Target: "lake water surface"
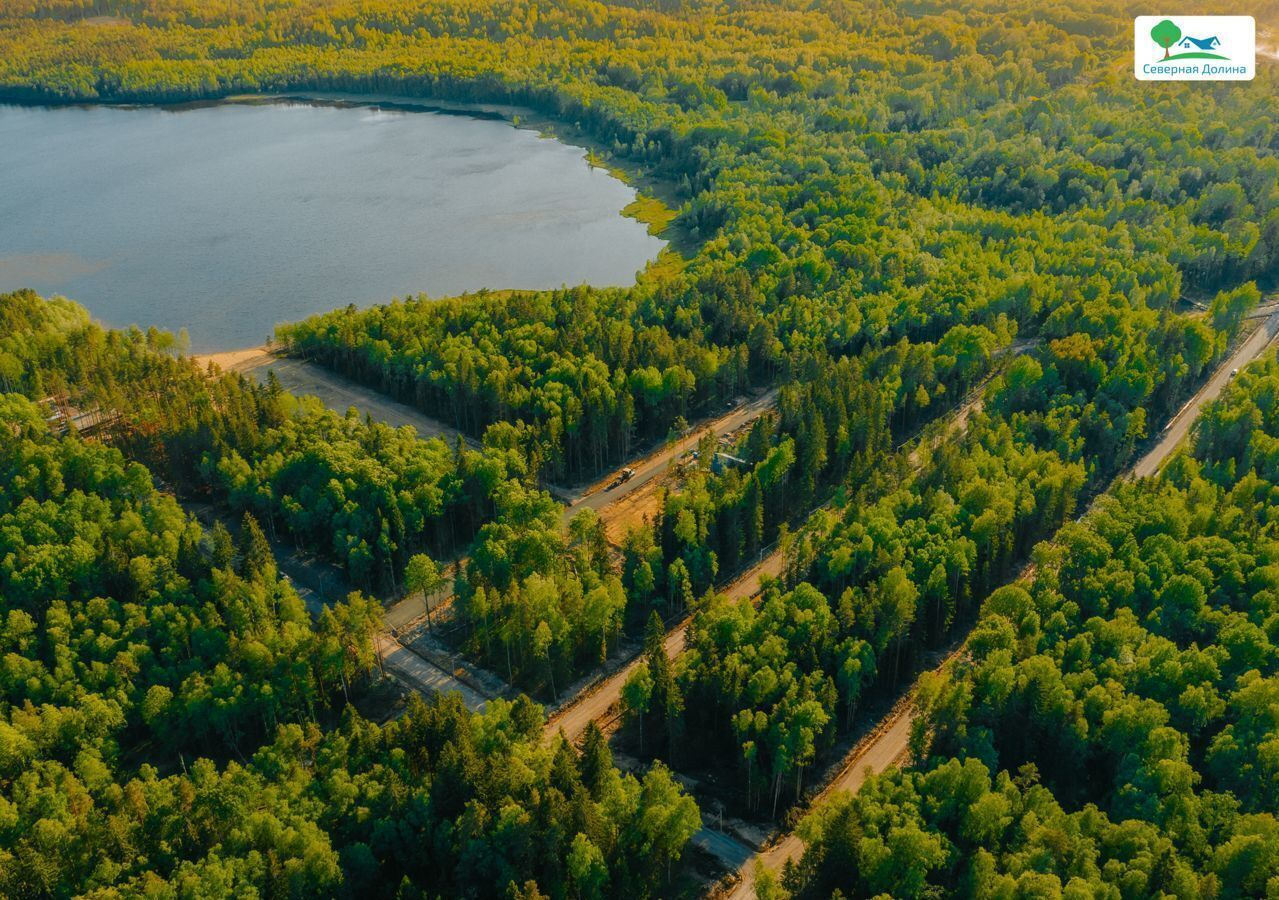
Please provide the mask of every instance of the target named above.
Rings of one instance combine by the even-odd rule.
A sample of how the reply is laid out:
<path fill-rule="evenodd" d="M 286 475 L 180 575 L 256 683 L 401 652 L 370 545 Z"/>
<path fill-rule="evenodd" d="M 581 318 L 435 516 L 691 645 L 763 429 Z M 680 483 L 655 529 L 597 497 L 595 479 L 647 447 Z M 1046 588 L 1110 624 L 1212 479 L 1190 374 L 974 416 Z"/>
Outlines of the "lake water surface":
<path fill-rule="evenodd" d="M 497 121 L 430 112 L 281 102 L 265 104 L 226 104 L 188 109 L 0 106 L 0 292 L 23 287 L 70 296 L 108 325 L 154 325 L 167 329 L 188 328 L 194 350 L 210 351 L 262 343 L 276 324 L 350 304 L 366 305 L 413 293 L 445 296 L 482 288 L 548 288 L 585 283 L 601 286 L 628 284 L 664 244 L 619 211 L 636 196 L 633 189 L 585 162 L 585 151 Z"/>

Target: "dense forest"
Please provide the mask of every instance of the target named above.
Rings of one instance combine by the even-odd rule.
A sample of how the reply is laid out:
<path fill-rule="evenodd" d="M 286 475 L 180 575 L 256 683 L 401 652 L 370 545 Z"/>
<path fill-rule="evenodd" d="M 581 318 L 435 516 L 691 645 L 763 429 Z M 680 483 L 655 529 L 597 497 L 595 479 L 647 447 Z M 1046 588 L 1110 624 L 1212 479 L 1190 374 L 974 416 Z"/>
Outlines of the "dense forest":
<path fill-rule="evenodd" d="M 398 429 L 326 410 L 313 398 L 292 396 L 271 382 L 257 387 L 236 374 L 213 377 L 177 353 L 172 336 L 156 332 L 108 331 L 91 322 L 86 311 L 65 300 L 46 301 L 28 290 L 0 296 L 0 320 L 6 325 L 0 356 L 14 373 L 8 387 L 36 398 L 69 397 L 82 407 L 112 411 L 104 428 L 114 442 L 189 500 L 213 499 L 237 515 L 252 515 L 267 535 L 320 554 L 339 566 L 353 585 L 394 595 L 406 587 L 408 566 L 415 558 L 470 553 L 459 587 L 461 614 L 477 622 L 473 643 L 515 682 L 550 691 L 615 647 L 626 611 L 626 596 L 603 551 L 598 524 L 587 514 L 566 534 L 560 531 L 560 506 L 527 483 L 527 467 L 517 447 L 500 444 L 496 430 L 481 451 L 418 438 L 411 428 Z M 591 563 L 572 567 L 570 549 L 584 547 Z M 540 622 L 553 632 L 545 643 L 533 641 Z"/>
<path fill-rule="evenodd" d="M 841 724 L 850 725 L 863 695 L 877 687 L 895 691 L 925 650 L 945 646 L 957 621 L 963 622 L 987 594 L 1005 582 L 1037 541 L 1050 536 L 1075 512 L 1083 498 L 1126 464 L 1144 432 L 1146 409 L 1159 409 L 1158 395 L 1175 398 L 1203 371 L 1217 338 L 1199 323 L 1132 314 L 1126 330 L 1092 329 L 1089 320 L 1108 307 L 1080 311 L 1078 323 L 1060 322 L 1065 335 L 1016 360 L 989 382 L 981 410 L 972 412 L 962 435 L 951 436 L 899 479 L 879 477 L 843 509 L 822 512 L 797 538 L 790 574 L 793 591 L 774 590 L 757 609 L 752 603 L 712 601 L 697 613 L 677 680 L 691 713 L 668 725 L 698 737 L 689 744 L 708 757 L 737 752 L 750 798 L 770 783 L 774 810 L 784 783 L 791 782 L 798 798 L 805 767 L 832 745 Z M 1185 356 L 1170 354 L 1178 346 L 1187 348 Z"/>
<path fill-rule="evenodd" d="M 48 408 L 12 391 L 0 396 L 0 584 L 3 687 L 0 768 L 0 892 L 7 896 L 70 896 L 98 890 L 164 896 L 433 896 L 451 894 L 540 896 L 539 890 L 593 897 L 608 887 L 636 896 L 652 894 L 701 822 L 696 805 L 660 766 L 639 779 L 618 773 L 602 740 L 579 758 L 562 742 L 543 743 L 541 710 L 525 697 L 474 716 L 455 698 L 413 703 L 400 719 L 382 727 L 365 720 L 349 705 L 376 677 L 380 662 L 371 637 L 380 626 L 381 606 L 358 592 L 312 618 L 278 568 L 266 534 L 250 513 L 236 536 L 218 524 L 206 530 L 156 487 L 153 473 L 109 445 L 50 433 Z M 34 360 L 57 358 L 70 339 L 102 344 L 103 360 L 115 342 L 137 354 L 116 361 L 148 362 L 174 378 L 186 369 L 134 336 L 100 332 L 70 303 L 46 304 L 27 292 L 0 298 L 10 346 L 37 349 L 18 371 L 25 386 L 75 373 L 40 368 Z M 59 328 L 31 335 L 17 326 L 42 308 Z M 142 409 L 126 389 L 121 408 Z"/>
<path fill-rule="evenodd" d="M 922 683 L 917 767 L 873 780 L 855 796 L 839 796 L 813 814 L 801 830 L 810 849 L 788 881 L 800 896 L 928 895 L 940 889 L 969 896 L 1024 893 L 1105 896 L 1263 896 L 1278 884 L 1279 773 L 1274 760 L 1279 652 L 1273 640 L 1279 601 L 1279 542 L 1272 507 L 1279 488 L 1279 364 L 1273 354 L 1240 374 L 1223 398 L 1206 411 L 1192 445 L 1156 480 L 1122 485 L 1036 553 L 1034 575 L 990 594 L 958 664 Z"/>
<path fill-rule="evenodd" d="M 968 629 L 967 654 L 947 675 L 924 679 L 916 765 L 821 806 L 801 827 L 808 855 L 768 891 L 808 895 L 1258 896 L 1275 889 L 1275 723 L 1271 537 L 1279 363 L 1243 372 L 1160 480 L 1110 487 L 1237 341 L 1279 274 L 1279 98 L 1270 64 L 1250 84 L 1139 84 L 1131 78 L 1132 11 L 1107 0 L 1073 4 L 851 0 L 616 3 L 443 0 L 0 0 L 0 97 L 23 102 L 191 102 L 248 93 L 331 92 L 497 104 L 502 114 L 555 128 L 669 201 L 681 256 L 625 288 L 406 297 L 280 327 L 280 348 L 416 407 L 474 440 L 448 445 L 193 364 L 167 333 L 101 329 L 74 303 L 21 291 L 0 296 L 1 600 L 6 640 L 0 877 L 15 896 L 92 893 L 561 897 L 669 894 L 700 814 L 670 770 L 689 772 L 722 809 L 758 825 L 780 824 L 854 732 Z M 550 701 L 630 645 L 643 657 L 622 689 L 620 733 L 543 741 L 543 715 L 526 697 L 472 716 L 454 698 L 418 703 L 382 725 L 356 711 L 382 684 L 374 645 L 381 600 L 424 588 L 452 558 L 454 646 L 517 689 Z M 568 518 L 553 491 L 592 480 L 767 388 L 777 404 L 722 448 L 710 437 L 614 548 L 594 511 Z M 309 612 L 277 570 L 272 543 L 320 555 L 364 594 Z M 778 546 L 786 565 L 758 596 L 730 599 L 721 589 Z M 101 414 L 94 438 L 50 434 L 48 397 Z M 213 506 L 239 529 L 199 526 L 172 498 Z M 687 621 L 686 650 L 670 660 L 663 639 L 672 622 Z M 644 776 L 619 775 L 609 746 L 633 756 Z"/>
<path fill-rule="evenodd" d="M 328 556 L 347 570 L 353 583 L 366 588 L 394 586 L 413 552 L 443 553 L 465 545 L 496 510 L 496 492 L 524 474 L 520 455 L 497 447 L 479 452 L 448 446 L 441 440 L 420 441 L 413 432 L 333 414 L 312 399 L 292 397 L 273 384 L 256 386 L 233 374 L 211 379 L 194 363 L 175 354 L 172 336 L 152 331 L 107 331 L 90 321 L 87 312 L 64 300 L 45 301 L 28 290 L 0 297 L 0 311 L 7 335 L 0 340 L 6 362 L 15 372 L 9 387 L 35 398 L 65 396 L 83 407 L 109 410 L 120 419 L 109 426 L 115 441 L 180 491 L 215 494 L 238 512 L 251 512 L 271 535 L 283 534 Z"/>

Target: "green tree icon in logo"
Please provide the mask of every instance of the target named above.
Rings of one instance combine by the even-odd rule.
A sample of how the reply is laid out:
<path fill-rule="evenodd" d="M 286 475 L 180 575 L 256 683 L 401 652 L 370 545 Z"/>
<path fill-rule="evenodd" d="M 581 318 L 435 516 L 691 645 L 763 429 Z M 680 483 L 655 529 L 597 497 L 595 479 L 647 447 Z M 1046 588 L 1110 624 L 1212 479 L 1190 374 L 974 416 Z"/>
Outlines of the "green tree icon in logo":
<path fill-rule="evenodd" d="M 1183 35 L 1180 29 L 1173 21 L 1165 19 L 1156 24 L 1152 29 L 1151 37 L 1157 44 L 1165 49 L 1165 59 L 1169 58 L 1171 46 L 1177 42 Z"/>

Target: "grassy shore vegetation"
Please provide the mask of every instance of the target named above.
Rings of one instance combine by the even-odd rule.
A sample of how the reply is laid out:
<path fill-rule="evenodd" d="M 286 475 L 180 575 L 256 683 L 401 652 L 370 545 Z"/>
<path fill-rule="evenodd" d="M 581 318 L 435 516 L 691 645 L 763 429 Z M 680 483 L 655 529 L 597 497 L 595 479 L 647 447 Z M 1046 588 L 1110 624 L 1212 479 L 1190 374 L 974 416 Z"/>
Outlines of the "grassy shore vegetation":
<path fill-rule="evenodd" d="M 164 335 L 94 331 L 69 306 L 14 295 L 15 326 L 0 333 L 4 388 L 33 397 L 71 385 L 124 417 L 115 446 L 169 481 L 254 514 L 267 532 L 318 548 L 368 588 L 394 589 L 411 553 L 472 550 L 457 590 L 468 650 L 520 685 L 553 693 L 653 613 L 693 612 L 686 655 L 670 666 L 656 652 L 625 694 L 640 755 L 715 774 L 729 811 L 764 820 L 782 816 L 874 700 L 896 695 L 912 671 L 978 615 L 1033 591 L 1007 586 L 1038 540 L 1080 534 L 1070 520 L 1127 465 L 1223 354 L 1279 271 L 1279 97 L 1271 65 L 1246 85 L 1138 84 L 1131 79 L 1131 11 L 1115 3 L 700 2 L 633 4 L 362 0 L 201 3 L 176 0 L 0 0 L 0 92 L 28 101 L 193 101 L 249 92 L 340 91 L 517 105 L 575 128 L 603 162 L 666 185 L 689 258 L 629 289 L 516 292 L 342 309 L 280 329 L 282 346 L 443 418 L 483 442 L 478 452 L 419 442 L 229 378 L 210 382 L 171 355 Z M 1254 685 L 1225 664 L 1232 642 L 1255 645 L 1271 620 L 1195 625 L 1212 608 L 1247 617 L 1267 585 L 1243 573 L 1221 598 L 1186 557 L 1206 597 L 1188 622 L 1170 615 L 1166 640 L 1195 644 L 1197 675 L 1180 737 L 1154 726 L 1150 754 L 1116 687 L 1134 684 L 1097 648 L 1118 600 L 1043 599 L 1057 647 L 1071 647 L 1065 691 L 1081 693 L 1038 746 L 1010 708 L 961 692 L 939 707 L 933 750 L 965 761 L 881 782 L 885 805 L 915 796 L 910 826 L 881 810 L 835 815 L 852 830 L 806 863 L 797 890 L 926 894 L 971 871 L 996 880 L 1060 876 L 1035 825 L 956 825 L 1006 807 L 1080 835 L 1080 855 L 1174 830 L 1151 850 L 1112 849 L 1114 893 L 1153 893 L 1260 893 L 1269 877 L 1229 855 L 1264 852 L 1267 822 L 1228 769 L 1268 758 L 1262 727 L 1242 721 L 1222 741 L 1231 696 Z M 698 468 L 624 544 L 617 569 L 589 518 L 562 534 L 542 485 L 589 479 L 751 388 L 779 387 L 779 407 L 735 448 L 746 464 L 719 474 Z M 592 889 L 661 891 L 600 834 L 629 834 L 624 824 L 503 857 L 524 861 L 439 882 L 401 866 L 398 843 L 369 839 L 337 859 L 336 880 L 362 885 L 363 866 L 443 892 L 593 896 Z M 1174 541 L 1260 554 L 1265 532 L 1209 521 L 1248 461 L 1226 446 L 1261 426 L 1221 407 L 1209 427 L 1226 450 L 1180 470 L 1189 524 Z M 794 538 L 785 577 L 756 604 L 717 597 L 712 589 L 824 503 Z M 458 771 L 474 791 L 505 763 L 431 751 L 421 772 Z M 1024 649 L 1038 660 L 1040 627 L 1015 608 L 1004 668 Z M 899 451 L 899 444 L 975 397 L 958 430 Z M 494 847 L 512 811 L 493 801 L 466 813 Z M 1184 791 L 1145 783 L 1212 776 L 1193 822 Z M 1134 514 L 1165 487 L 1137 486 L 1120 494 Z M 353 738 L 371 767 L 400 745 Z M 1133 614 L 1136 628 L 1162 628 L 1163 599 Z M 326 829 L 348 823 L 323 811 L 337 797 L 306 797 Z M 464 844 L 454 832 L 431 845 L 439 865 Z M 685 830 L 684 801 L 671 798 L 672 850 Z M 949 779 L 977 786 L 941 813 Z M 1130 882 L 1153 854 L 1161 881 Z M 318 504 L 337 514 L 332 532 L 313 519 Z M 838 827 L 813 825 L 809 839 L 819 848 Z M 1096 777 L 1063 759 L 1095 760 Z M 300 753 L 281 731 L 279 755 Z"/>

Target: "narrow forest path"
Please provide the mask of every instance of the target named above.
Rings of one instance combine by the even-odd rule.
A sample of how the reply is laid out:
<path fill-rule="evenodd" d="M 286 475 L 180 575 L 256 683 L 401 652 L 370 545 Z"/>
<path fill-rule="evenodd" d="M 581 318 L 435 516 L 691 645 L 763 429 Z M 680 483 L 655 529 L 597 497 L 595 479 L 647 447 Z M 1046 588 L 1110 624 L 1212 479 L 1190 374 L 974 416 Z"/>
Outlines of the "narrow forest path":
<path fill-rule="evenodd" d="M 836 791 L 845 790 L 856 793 L 868 777 L 905 760 L 908 755 L 910 734 L 914 718 L 913 709 L 908 703 L 884 720 L 866 740 L 855 747 L 836 776 L 814 801 L 814 805 Z M 739 868 L 741 877 L 725 896 L 729 900 L 748 900 L 755 897 L 754 873 L 757 861 L 773 871 L 779 871 L 788 860 L 798 861 L 802 855 L 804 847 L 802 840 L 793 832 L 789 832 L 780 841 L 754 855 Z"/>

